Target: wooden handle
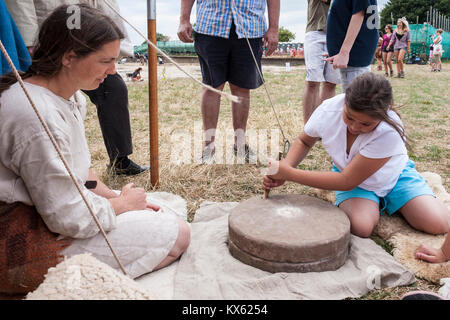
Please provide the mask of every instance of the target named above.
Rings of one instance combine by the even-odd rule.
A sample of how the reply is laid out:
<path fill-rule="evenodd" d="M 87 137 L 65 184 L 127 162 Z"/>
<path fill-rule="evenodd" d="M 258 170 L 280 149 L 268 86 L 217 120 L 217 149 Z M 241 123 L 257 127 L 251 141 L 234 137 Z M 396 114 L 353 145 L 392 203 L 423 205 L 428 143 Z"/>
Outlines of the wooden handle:
<path fill-rule="evenodd" d="M 269 193 L 270 193 L 270 189 L 265 189 L 264 192 L 264 199 L 268 199 Z"/>

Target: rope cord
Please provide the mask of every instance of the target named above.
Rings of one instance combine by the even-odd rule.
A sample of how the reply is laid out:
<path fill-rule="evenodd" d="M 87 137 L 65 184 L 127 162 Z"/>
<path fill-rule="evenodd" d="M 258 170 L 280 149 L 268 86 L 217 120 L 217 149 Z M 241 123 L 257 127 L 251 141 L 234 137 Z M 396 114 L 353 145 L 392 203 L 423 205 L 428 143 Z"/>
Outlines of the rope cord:
<path fill-rule="evenodd" d="M 93 218 L 96 224 L 104 238 L 107 244 L 119 266 L 123 273 L 128 276 L 128 275 L 113 248 L 107 236 L 98 219 L 95 215 L 92 208 L 88 202 L 84 194 L 73 173 L 63 155 L 44 119 L 42 117 L 39 111 L 33 101 L 30 95 L 25 87 L 23 80 L 14 65 L 3 44 L 0 39 L 0 48 L 6 59 L 25 94 L 33 109 L 44 129 L 57 153 L 78 191 L 87 207 L 89 212 Z"/>

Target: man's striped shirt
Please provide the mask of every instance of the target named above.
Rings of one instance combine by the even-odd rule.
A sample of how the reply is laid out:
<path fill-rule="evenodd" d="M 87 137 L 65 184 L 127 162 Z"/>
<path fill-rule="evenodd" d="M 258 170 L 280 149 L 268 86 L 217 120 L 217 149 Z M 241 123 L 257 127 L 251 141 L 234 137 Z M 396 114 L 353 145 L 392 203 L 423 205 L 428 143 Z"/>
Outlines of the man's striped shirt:
<path fill-rule="evenodd" d="M 263 37 L 266 31 L 266 23 L 264 14 L 266 6 L 266 0 L 197 0 L 196 9 L 197 7 L 197 19 L 195 29 L 198 33 L 226 38 L 229 38 L 232 21 L 236 26 L 236 32 L 239 38 L 259 38 Z"/>

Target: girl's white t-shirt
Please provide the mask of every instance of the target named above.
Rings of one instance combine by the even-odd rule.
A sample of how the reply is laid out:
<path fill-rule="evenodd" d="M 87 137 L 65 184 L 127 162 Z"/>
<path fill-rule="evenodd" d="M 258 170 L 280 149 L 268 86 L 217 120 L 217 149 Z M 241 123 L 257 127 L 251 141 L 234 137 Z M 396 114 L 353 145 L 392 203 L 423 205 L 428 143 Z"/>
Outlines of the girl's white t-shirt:
<path fill-rule="evenodd" d="M 389 124 L 383 121 L 371 132 L 359 135 L 354 142 L 348 155 L 346 149 L 347 126 L 343 120 L 343 114 L 345 94 L 341 94 L 324 101 L 314 112 L 305 126 L 304 130 L 306 134 L 312 137 L 318 137 L 322 139 L 322 144 L 332 159 L 335 166 L 342 172 L 358 153 L 367 158 L 377 159 L 391 157 L 389 161 L 375 173 L 360 184 L 359 187 L 367 190 L 372 191 L 380 197 L 384 197 L 392 190 L 396 183 L 408 160 L 407 150 L 404 142 L 398 132 Z M 390 110 L 388 116 L 403 127 L 403 125 L 399 117 L 395 112 Z"/>

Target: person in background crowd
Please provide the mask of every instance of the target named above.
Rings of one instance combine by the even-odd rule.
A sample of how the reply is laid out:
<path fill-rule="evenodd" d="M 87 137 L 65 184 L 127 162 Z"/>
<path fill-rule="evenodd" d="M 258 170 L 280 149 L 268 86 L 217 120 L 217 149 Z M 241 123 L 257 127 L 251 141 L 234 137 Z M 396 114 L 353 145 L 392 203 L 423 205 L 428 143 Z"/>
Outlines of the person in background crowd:
<path fill-rule="evenodd" d="M 393 30 L 392 25 L 388 24 L 385 27 L 385 32 L 387 32 L 383 35 L 382 52 L 385 71 L 385 76 L 388 77 L 388 76 L 393 77 L 393 73 L 392 56 L 394 52 L 394 51 L 393 47 L 390 47 L 389 51 L 387 48 L 390 42 L 392 36 Z"/>
<path fill-rule="evenodd" d="M 248 163 L 252 159 L 257 159 L 256 155 L 245 142 L 245 135 L 250 107 L 250 90 L 255 89 L 264 84 L 258 69 L 261 70 L 261 60 L 264 50 L 267 56 L 271 55 L 277 48 L 278 40 L 278 28 L 280 9 L 280 0 L 265 0 L 229 1 L 224 6 L 224 1 L 196 1 L 197 17 L 195 32 L 191 24 L 190 18 L 194 0 L 182 0 L 178 38 L 184 42 L 194 42 L 196 52 L 201 66 L 203 82 L 222 91 L 227 81 L 232 94 L 241 98 L 241 102 L 232 102 L 232 109 L 233 126 L 235 135 L 234 151 L 239 163 L 241 159 Z M 217 93 L 203 89 L 201 107 L 205 137 L 204 142 L 204 148 L 200 162 L 205 163 L 214 162 L 215 147 L 214 142 L 220 109 L 221 97 Z M 265 15 L 267 4 L 269 25 L 267 29 Z M 250 43 L 254 56 L 252 55 L 248 42 Z"/>
<path fill-rule="evenodd" d="M 375 57 L 377 61 L 377 70 L 380 71 L 382 70 L 382 48 L 383 38 L 383 34 L 380 30 L 379 33 L 379 37 L 377 46 L 375 54 Z"/>
<path fill-rule="evenodd" d="M 141 73 L 142 69 L 141 67 L 140 67 L 136 69 L 133 73 L 131 77 L 131 78 L 133 82 L 143 81 L 143 80 L 140 73 Z"/>
<path fill-rule="evenodd" d="M 397 23 L 397 27 L 392 36 L 389 44 L 387 48 L 389 50 L 393 46 L 395 54 L 396 64 L 398 73 L 397 78 L 404 78 L 405 76 L 403 59 L 407 51 L 409 54 L 411 51 L 410 44 L 411 46 L 411 37 L 409 29 L 409 25 L 405 17 L 398 19 Z"/>
<path fill-rule="evenodd" d="M 443 30 L 439 28 L 436 32 L 436 37 L 432 38 L 433 40 L 433 50 L 432 63 L 433 63 L 432 67 L 432 71 L 435 72 L 440 72 L 442 67 L 441 59 L 443 51 L 442 46 L 442 38 Z"/>
<path fill-rule="evenodd" d="M 303 105 L 303 119 L 305 124 L 313 112 L 323 101 L 334 96 L 335 94 L 336 85 L 340 83 L 340 74 L 338 70 L 334 69 L 332 64 L 324 60 L 324 57 L 328 55 L 326 40 L 327 17 L 330 6 L 330 1 L 322 0 L 308 0 L 307 22 L 304 47 L 304 54 L 306 70 L 306 75 L 305 88 L 302 101 Z"/>
<path fill-rule="evenodd" d="M 363 0 L 359 1 L 349 0 L 332 0 L 327 22 L 327 46 L 330 57 L 325 60 L 332 63 L 334 68 L 340 69 L 343 92 L 344 92 L 352 80 L 361 74 L 371 70 L 370 66 L 373 60 L 379 37 L 376 23 L 378 14 L 377 7 L 377 0 Z"/>

